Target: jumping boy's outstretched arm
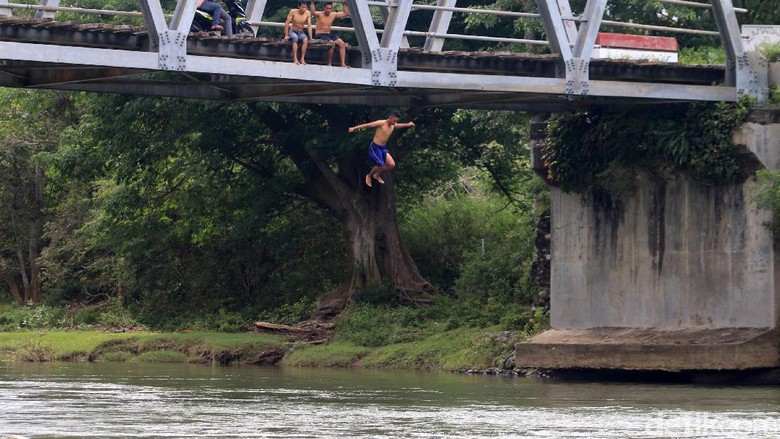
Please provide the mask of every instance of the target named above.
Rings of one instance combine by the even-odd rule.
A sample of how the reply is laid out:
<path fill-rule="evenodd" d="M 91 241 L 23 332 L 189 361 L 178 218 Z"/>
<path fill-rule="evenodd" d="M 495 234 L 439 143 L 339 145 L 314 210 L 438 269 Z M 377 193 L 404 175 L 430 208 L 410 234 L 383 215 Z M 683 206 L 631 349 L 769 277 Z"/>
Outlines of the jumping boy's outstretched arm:
<path fill-rule="evenodd" d="M 412 121 L 404 123 L 398 123 L 394 126 L 397 128 L 405 128 L 414 127 L 415 125 L 416 124 Z"/>
<path fill-rule="evenodd" d="M 349 133 L 351 133 L 357 130 L 368 128 L 373 128 L 378 127 L 385 123 L 387 121 L 383 120 L 377 120 L 375 121 L 359 125 L 352 127 L 349 128 Z"/>

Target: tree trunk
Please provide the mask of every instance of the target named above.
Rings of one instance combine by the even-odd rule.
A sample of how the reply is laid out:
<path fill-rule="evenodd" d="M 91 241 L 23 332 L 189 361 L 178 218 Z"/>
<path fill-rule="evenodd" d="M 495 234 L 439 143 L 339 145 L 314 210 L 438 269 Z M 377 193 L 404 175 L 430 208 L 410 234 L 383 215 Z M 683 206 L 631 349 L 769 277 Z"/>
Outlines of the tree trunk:
<path fill-rule="evenodd" d="M 433 286 L 421 276 L 413 260 L 401 242 L 395 206 L 395 199 L 392 176 L 384 176 L 387 183 L 383 185 L 376 183 L 373 188 L 363 187 L 356 187 L 347 201 L 343 203 L 340 217 L 342 226 L 347 238 L 347 271 L 345 281 L 337 288 L 320 299 L 317 313 L 319 318 L 327 319 L 336 315 L 356 296 L 374 297 L 380 300 L 394 294 L 398 302 L 410 304 L 428 303 L 432 300 Z M 384 293 L 384 297 L 375 297 Z"/>
<path fill-rule="evenodd" d="M 42 232 L 42 222 L 44 175 L 40 167 L 35 166 L 34 173 L 34 214 L 30 222 L 28 252 L 30 270 L 31 298 L 34 304 L 37 305 L 41 302 L 41 288 L 40 269 L 38 263 L 38 257 L 40 256 L 39 239 Z"/>
<path fill-rule="evenodd" d="M 35 305 L 39 305 L 41 298 L 41 288 L 40 271 L 37 259 L 39 255 L 37 229 L 34 224 L 30 227 L 29 250 L 30 280 L 30 287 L 31 293 L 30 298 Z"/>
<path fill-rule="evenodd" d="M 24 254 L 23 250 L 19 244 L 17 244 L 17 255 L 19 266 L 19 272 L 21 276 L 23 288 L 24 288 L 24 302 L 25 304 L 29 303 L 32 299 L 32 293 L 31 288 L 27 274 L 26 267 L 26 262 L 24 258 Z"/>
<path fill-rule="evenodd" d="M 19 305 L 24 305 L 24 301 L 22 297 L 17 283 L 13 276 L 8 271 L 4 261 L 0 260 L 0 276 L 5 280 L 8 285 L 12 295 L 14 301 Z"/>
<path fill-rule="evenodd" d="M 266 112 L 261 115 L 271 127 L 278 127 L 277 140 L 305 178 L 305 184 L 299 189 L 299 193 L 332 212 L 340 221 L 346 237 L 348 269 L 343 282 L 339 287 L 319 298 L 317 318 L 328 319 L 338 314 L 356 295 L 382 291 L 383 287 L 391 290 L 398 302 L 415 304 L 431 302 L 433 287 L 420 274 L 413 260 L 402 244 L 397 222 L 393 174 L 383 174 L 386 184 L 375 182 L 371 189 L 365 185 L 364 178 L 369 169 L 365 149 L 337 154 L 335 158 L 337 166 L 320 155 L 317 148 L 300 140 L 318 137 L 307 135 L 306 128 L 295 118 L 287 118 L 281 113 Z M 340 112 L 312 108 L 327 119 L 328 130 L 346 134 L 351 121 Z M 407 150 L 412 150 L 432 136 L 437 127 L 433 126 L 405 145 Z M 391 154 L 396 159 L 402 155 L 396 148 L 398 134 L 394 134 L 388 143 Z"/>

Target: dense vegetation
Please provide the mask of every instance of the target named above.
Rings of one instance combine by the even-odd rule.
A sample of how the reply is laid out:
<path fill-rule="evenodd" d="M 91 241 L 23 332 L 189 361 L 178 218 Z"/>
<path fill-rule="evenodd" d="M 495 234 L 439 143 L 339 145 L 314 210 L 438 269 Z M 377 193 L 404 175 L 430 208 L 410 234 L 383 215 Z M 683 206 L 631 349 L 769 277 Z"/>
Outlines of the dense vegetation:
<path fill-rule="evenodd" d="M 732 131 L 744 121 L 751 103 L 746 101 L 734 104 L 718 103 L 703 103 L 684 105 L 671 105 L 661 109 L 655 109 L 651 118 L 645 110 L 616 112 L 602 109 L 556 115 L 549 124 L 547 141 L 543 151 L 549 181 L 567 191 L 581 192 L 592 189 L 604 189 L 614 193 L 629 191 L 634 183 L 635 170 L 641 169 L 656 175 L 671 173 L 684 173 L 707 184 L 728 184 L 755 172 L 754 163 L 740 163 L 740 155 L 732 142 Z"/>
<path fill-rule="evenodd" d="M 346 351 L 363 352 L 360 347 L 399 346 L 431 336 L 439 342 L 470 327 L 535 331 L 545 322 L 545 308 L 535 308 L 537 293 L 530 276 L 536 218 L 546 206 L 545 186 L 528 170 L 526 114 L 410 108 L 403 117 L 416 120 L 418 127 L 391 139 L 400 166 L 387 186 L 369 192 L 358 182 L 369 166 L 364 153 L 369 134 L 347 136 L 347 126 L 384 116 L 385 109 L 191 101 L 175 99 L 0 89 L 0 330 L 106 327 L 242 331 L 255 319 L 292 323 L 314 317 L 323 294 L 336 299 L 331 311 L 342 312 L 339 328 Z M 554 182 L 572 190 L 608 175 L 605 171 L 651 159 L 660 166 L 711 180 L 732 180 L 740 171 L 726 151 L 728 131 L 745 114 L 741 107 L 680 106 L 664 109 L 664 116 L 649 120 L 644 113 L 607 113 L 597 109 L 559 117 L 551 130 L 559 148 L 547 155 Z M 627 0 L 610 5 L 608 19 L 664 25 L 715 28 L 709 13 L 646 0 Z M 456 14 L 450 32 L 534 38 L 544 35 L 539 20 Z M 723 54 L 712 37 L 681 37 L 685 58 L 697 62 L 722 62 Z M 780 15 L 772 0 L 742 0 L 734 3 L 749 9 L 742 23 L 778 23 Z M 365 230 L 394 242 L 369 258 L 354 244 Z M 534 0 L 481 0 L 469 6 L 521 10 L 535 10 Z M 134 0 L 81 1 L 77 6 L 137 10 Z M 264 19 L 282 21 L 290 2 L 269 0 Z M 481 50 L 488 42 L 450 40 L 445 49 Z M 409 29 L 427 30 L 431 13 L 414 13 Z M 74 20 L 121 22 L 117 18 L 71 15 Z M 526 51 L 529 47 L 490 44 L 491 48 Z M 582 11 L 585 1 L 572 1 L 573 10 Z M 278 36 L 278 29 L 262 30 Z M 171 11 L 172 0 L 162 4 Z"/>
<path fill-rule="evenodd" d="M 312 317 L 317 298 L 338 286 L 349 274 L 341 214 L 311 194 L 307 177 L 315 157 L 333 168 L 346 161 L 355 163 L 354 175 L 363 175 L 369 165 L 363 160 L 365 137 L 349 137 L 342 126 L 380 116 L 370 111 L 313 107 L 308 109 L 266 104 L 239 104 L 33 91 L 3 90 L 0 196 L 4 199 L 1 255 L 4 299 L 49 306 L 50 317 L 36 319 L 54 326 L 140 323 L 156 328 L 242 329 L 254 319 L 264 318 L 290 322 Z M 400 164 L 395 182 L 405 247 L 439 294 L 459 298 L 465 308 L 497 301 L 503 304 L 485 323 L 498 324 L 515 304 L 531 305 L 534 292 L 527 274 L 533 254 L 534 204 L 543 198 L 542 187 L 528 171 L 525 143 L 526 120 L 509 114 L 462 111 L 450 113 L 433 110 L 414 115 L 420 129 L 398 139 Z M 393 284 L 375 283 L 353 291 L 356 302 L 394 306 L 400 302 Z M 5 317 L 4 326 L 35 327 L 34 319 Z M 323 114 L 338 114 L 346 120 L 325 120 Z M 305 158 L 297 157 L 301 150 L 313 154 Z M 464 318 L 459 324 L 484 317 Z"/>

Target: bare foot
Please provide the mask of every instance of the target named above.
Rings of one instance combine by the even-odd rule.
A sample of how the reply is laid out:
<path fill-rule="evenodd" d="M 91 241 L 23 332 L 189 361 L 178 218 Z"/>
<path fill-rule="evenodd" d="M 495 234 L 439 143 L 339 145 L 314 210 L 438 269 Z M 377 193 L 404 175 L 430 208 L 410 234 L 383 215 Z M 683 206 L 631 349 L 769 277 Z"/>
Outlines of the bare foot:
<path fill-rule="evenodd" d="M 350 68 L 350 66 L 345 64 L 342 64 L 341 67 Z"/>
<path fill-rule="evenodd" d="M 302 59 L 301 58 L 300 64 L 305 65 L 306 65 L 306 62 Z"/>
<path fill-rule="evenodd" d="M 376 174 L 372 177 L 375 179 L 381 184 L 383 184 L 386 182 L 378 175 L 380 174 Z"/>
<path fill-rule="evenodd" d="M 296 59 L 295 61 L 294 59 L 294 64 L 298 65 L 299 64 L 301 63 Z"/>
<path fill-rule="evenodd" d="M 372 183 L 370 174 L 367 174 L 365 178 L 365 184 L 370 187 L 372 187 Z"/>

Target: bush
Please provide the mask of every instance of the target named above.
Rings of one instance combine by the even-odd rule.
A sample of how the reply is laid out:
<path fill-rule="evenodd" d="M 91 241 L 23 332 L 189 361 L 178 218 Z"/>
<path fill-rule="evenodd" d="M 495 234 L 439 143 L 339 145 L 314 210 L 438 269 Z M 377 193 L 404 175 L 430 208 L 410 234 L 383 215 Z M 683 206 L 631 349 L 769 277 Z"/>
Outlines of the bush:
<path fill-rule="evenodd" d="M 100 311 L 97 307 L 90 307 L 79 310 L 74 316 L 73 319 L 73 324 L 80 327 L 87 326 L 93 326 L 99 323 Z"/>
<path fill-rule="evenodd" d="M 612 199 L 618 199 L 634 186 L 636 171 L 644 169 L 653 174 L 663 175 L 670 172 L 685 174 L 706 184 L 722 185 L 732 183 L 747 176 L 751 170 L 738 160 L 731 132 L 745 120 L 752 101 L 747 99 L 736 103 L 703 103 L 671 105 L 658 110 L 650 118 L 645 110 L 622 112 L 596 110 L 574 113 L 558 113 L 548 126 L 546 142 L 542 149 L 549 181 L 565 191 L 582 193 L 590 191 L 599 192 Z"/>
<path fill-rule="evenodd" d="M 466 299 L 458 299 L 440 296 L 432 304 L 418 307 L 400 306 L 396 307 L 368 305 L 356 305 L 346 310 L 337 324 L 339 338 L 361 346 L 372 347 L 385 346 L 398 343 L 416 342 L 436 334 L 460 328 L 486 328 L 500 325 L 501 330 L 527 331 L 540 320 L 530 306 L 517 303 L 508 303 L 496 298 L 490 298 L 483 301 L 473 297 Z"/>
<path fill-rule="evenodd" d="M 780 62 L 780 42 L 772 43 L 767 42 L 762 44 L 758 46 L 758 52 L 766 58 L 768 62 Z"/>
<path fill-rule="evenodd" d="M 98 315 L 97 323 L 101 326 L 107 328 L 114 328 L 118 327 L 127 328 L 140 326 L 138 322 L 134 319 L 129 311 L 120 305 L 116 305 L 109 308 Z"/>
<path fill-rule="evenodd" d="M 679 63 L 689 65 L 701 65 L 722 64 L 726 64 L 726 57 L 725 50 L 721 47 L 711 47 L 704 46 L 700 47 L 684 47 L 679 50 Z"/>
<path fill-rule="evenodd" d="M 459 195 L 452 198 L 432 198 L 409 213 L 401 226 L 405 243 L 423 276 L 435 285 L 448 292 L 458 291 L 459 295 L 470 288 L 479 289 L 481 295 L 488 296 L 500 293 L 506 298 L 513 296 L 529 268 L 533 247 L 533 223 L 531 214 L 506 206 L 506 201 L 495 195 L 487 194 Z"/>
<path fill-rule="evenodd" d="M 455 290 L 459 297 L 473 296 L 483 300 L 494 297 L 504 304 L 517 303 L 530 304 L 533 291 L 530 271 L 534 255 L 533 238 L 535 231 L 531 224 L 523 224 L 514 221 L 503 224 L 501 228 L 504 235 L 503 239 L 496 239 L 486 242 L 484 250 L 466 252 L 460 274 L 455 284 Z"/>
<path fill-rule="evenodd" d="M 11 356 L 12 361 L 37 362 L 54 361 L 54 349 L 50 346 L 38 340 L 25 340 L 15 347 Z"/>
<path fill-rule="evenodd" d="M 201 331 L 234 332 L 245 332 L 249 324 L 248 320 L 238 313 L 228 311 L 221 307 L 216 314 L 210 314 L 195 318 L 192 323 L 190 329 Z"/>
<path fill-rule="evenodd" d="M 453 298 L 438 297 L 433 304 L 419 307 L 402 306 L 372 305 L 364 304 L 354 306 L 348 309 L 342 314 L 343 318 L 337 323 L 339 337 L 346 340 L 362 346 L 374 347 L 403 342 L 415 341 L 444 329 L 446 320 L 453 314 L 453 308 L 458 304 Z"/>
<path fill-rule="evenodd" d="M 771 229 L 775 237 L 780 236 L 780 221 L 777 219 L 780 218 L 780 171 L 762 170 L 757 172 L 758 184 L 756 191 L 753 196 L 759 207 L 771 209 L 773 213 L 772 219 L 765 225 Z"/>
<path fill-rule="evenodd" d="M 0 315 L 0 331 L 12 331 L 30 329 L 54 329 L 66 327 L 65 311 L 61 308 L 56 308 L 44 305 L 34 307 L 26 306 L 8 305 Z"/>
<path fill-rule="evenodd" d="M 302 296 L 297 302 L 290 304 L 285 304 L 270 310 L 264 312 L 259 315 L 258 319 L 262 321 L 267 321 L 282 324 L 292 325 L 312 318 L 316 310 L 316 301 Z"/>

